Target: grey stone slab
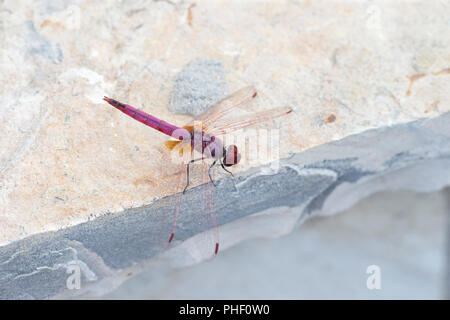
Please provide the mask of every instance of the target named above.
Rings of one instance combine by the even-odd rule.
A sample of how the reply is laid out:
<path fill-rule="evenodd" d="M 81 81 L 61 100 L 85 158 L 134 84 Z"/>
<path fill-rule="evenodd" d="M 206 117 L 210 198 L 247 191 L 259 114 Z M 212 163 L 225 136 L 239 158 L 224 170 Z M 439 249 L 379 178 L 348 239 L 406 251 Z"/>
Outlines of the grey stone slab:
<path fill-rule="evenodd" d="M 447 202 L 447 221 L 448 225 L 447 236 L 447 261 L 446 272 L 447 270 L 446 285 L 447 290 L 446 293 L 446 299 L 450 299 L 450 188 L 448 187 L 446 188 Z"/>
<path fill-rule="evenodd" d="M 212 261 L 184 268 L 171 269 L 164 266 L 149 268 L 108 294 L 102 299 L 338 299 L 445 299 L 447 250 L 447 190 L 425 193 L 403 190 L 395 191 L 391 190 L 374 194 L 362 200 L 352 208 L 330 218 L 316 217 L 310 219 L 287 235 L 274 239 L 261 238 L 247 241 L 225 251 Z M 380 288 L 367 288 L 367 281 L 371 275 L 367 272 L 368 266 L 379 267 Z"/>

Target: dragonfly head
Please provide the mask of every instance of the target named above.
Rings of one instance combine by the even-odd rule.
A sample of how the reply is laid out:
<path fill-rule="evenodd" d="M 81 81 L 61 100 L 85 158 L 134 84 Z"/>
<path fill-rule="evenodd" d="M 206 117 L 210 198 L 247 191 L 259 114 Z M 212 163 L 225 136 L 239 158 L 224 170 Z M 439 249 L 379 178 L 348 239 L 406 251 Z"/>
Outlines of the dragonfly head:
<path fill-rule="evenodd" d="M 239 163 L 241 156 L 238 151 L 238 150 L 237 146 L 233 145 L 229 145 L 226 149 L 224 154 L 223 161 L 224 166 L 229 167 L 233 165 L 235 165 Z"/>

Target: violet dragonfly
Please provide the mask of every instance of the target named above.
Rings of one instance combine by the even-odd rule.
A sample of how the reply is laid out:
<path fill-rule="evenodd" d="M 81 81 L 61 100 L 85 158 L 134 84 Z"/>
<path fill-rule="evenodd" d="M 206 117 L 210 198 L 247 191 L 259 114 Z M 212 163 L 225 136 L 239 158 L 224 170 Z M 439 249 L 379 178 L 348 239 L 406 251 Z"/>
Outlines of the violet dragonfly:
<path fill-rule="evenodd" d="M 168 241 L 169 245 L 174 237 L 181 204 L 181 197 L 189 186 L 190 180 L 190 165 L 197 161 L 208 159 L 212 161 L 207 170 L 209 179 L 206 198 L 206 208 L 213 216 L 213 222 L 216 235 L 214 250 L 214 255 L 217 255 L 219 246 L 217 220 L 215 216 L 214 205 L 214 189 L 216 185 L 212 177 L 212 171 L 215 165 L 219 164 L 223 170 L 232 175 L 227 168 L 238 164 L 241 156 L 236 145 L 224 146 L 219 136 L 262 122 L 271 120 L 291 113 L 292 109 L 288 107 L 276 108 L 238 117 L 229 117 L 230 114 L 236 113 L 237 109 L 243 108 L 259 95 L 254 87 L 245 87 L 217 103 L 186 126 L 180 127 L 176 126 L 128 105 L 104 96 L 104 100 L 117 109 L 138 121 L 171 137 L 165 144 L 168 149 L 177 152 L 181 155 L 188 150 L 191 160 L 186 161 L 186 183 L 182 193 L 179 182 L 177 188 L 180 196 L 176 206 L 176 211 L 171 233 Z M 198 159 L 193 159 L 193 154 L 196 150 L 202 156 Z M 200 126 L 194 125 L 200 122 Z M 177 181 L 181 181 L 181 175 Z"/>

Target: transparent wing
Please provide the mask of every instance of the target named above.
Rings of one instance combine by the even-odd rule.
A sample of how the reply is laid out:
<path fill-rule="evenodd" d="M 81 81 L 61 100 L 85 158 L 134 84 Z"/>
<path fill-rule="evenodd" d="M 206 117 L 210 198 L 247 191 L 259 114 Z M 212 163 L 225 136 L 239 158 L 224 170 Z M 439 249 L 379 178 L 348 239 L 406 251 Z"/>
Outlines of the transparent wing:
<path fill-rule="evenodd" d="M 221 121 L 216 122 L 212 124 L 206 129 L 209 134 L 217 135 L 226 134 L 255 124 L 272 120 L 283 116 L 288 114 L 292 112 L 292 108 L 288 107 L 280 107 L 252 114 L 248 114 L 237 117 L 230 119 L 225 119 Z"/>
<path fill-rule="evenodd" d="M 203 128 L 208 129 L 211 125 L 237 109 L 242 107 L 254 99 L 257 95 L 257 91 L 253 86 L 249 86 L 244 88 L 237 91 L 231 95 L 215 104 L 215 105 L 199 116 L 194 121 L 201 121 Z"/>
<path fill-rule="evenodd" d="M 250 106 L 250 110 L 254 106 L 253 102 L 258 103 L 255 98 L 261 94 L 251 85 L 237 91 L 221 101 L 189 123 L 183 128 L 188 128 L 193 131 L 194 121 L 200 121 L 204 131 L 216 135 L 225 134 L 249 126 L 274 119 L 290 113 L 292 109 L 288 107 L 271 109 L 257 113 L 248 112 L 242 115 L 242 111 Z M 170 141 L 169 144 L 173 144 L 177 142 Z M 172 148 L 165 143 L 171 150 Z"/>
<path fill-rule="evenodd" d="M 176 192 L 169 200 L 169 209 L 165 214 L 162 227 L 164 231 L 162 238 L 165 242 L 165 247 L 183 242 L 183 247 L 195 261 L 200 261 L 217 255 L 219 248 L 219 235 L 218 224 L 215 209 L 215 187 L 209 178 L 208 171 L 211 163 L 204 161 L 192 163 L 190 167 L 189 187 L 184 194 L 185 187 L 187 184 L 187 169 L 185 164 L 182 164 L 178 172 L 177 179 L 173 179 L 174 186 L 176 186 Z M 210 174 L 214 180 L 213 167 Z M 182 213 L 189 212 L 188 216 Z"/>

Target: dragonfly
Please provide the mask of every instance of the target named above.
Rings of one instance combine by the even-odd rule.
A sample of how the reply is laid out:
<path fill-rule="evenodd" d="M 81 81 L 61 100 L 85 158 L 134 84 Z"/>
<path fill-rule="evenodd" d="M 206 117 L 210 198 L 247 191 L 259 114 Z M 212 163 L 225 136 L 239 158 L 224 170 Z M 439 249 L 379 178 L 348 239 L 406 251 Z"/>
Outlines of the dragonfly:
<path fill-rule="evenodd" d="M 188 160 L 184 162 L 186 166 L 186 182 L 183 191 L 179 190 L 180 196 L 185 193 L 190 183 L 190 165 L 198 161 L 211 160 L 207 171 L 209 179 L 208 185 L 206 189 L 208 193 L 205 197 L 207 210 L 213 215 L 213 226 L 216 231 L 216 238 L 214 248 L 214 255 L 218 254 L 219 246 L 217 220 L 214 209 L 214 190 L 216 184 L 213 178 L 213 167 L 219 164 L 226 173 L 232 175 L 228 168 L 237 165 L 242 158 L 237 146 L 233 144 L 225 146 L 220 136 L 234 132 L 243 128 L 290 114 L 293 110 L 289 107 L 280 107 L 254 113 L 247 113 L 243 115 L 239 115 L 238 109 L 245 108 L 258 96 L 258 92 L 254 87 L 250 86 L 239 90 L 214 105 L 185 126 L 180 127 L 160 119 L 134 107 L 105 96 L 104 100 L 115 108 L 136 120 L 170 137 L 165 143 L 166 148 L 181 155 L 189 154 Z M 181 197 L 177 202 L 176 211 L 171 233 L 168 241 L 169 245 L 174 238 L 181 205 Z M 200 158 L 194 159 L 193 153 L 201 154 Z"/>

